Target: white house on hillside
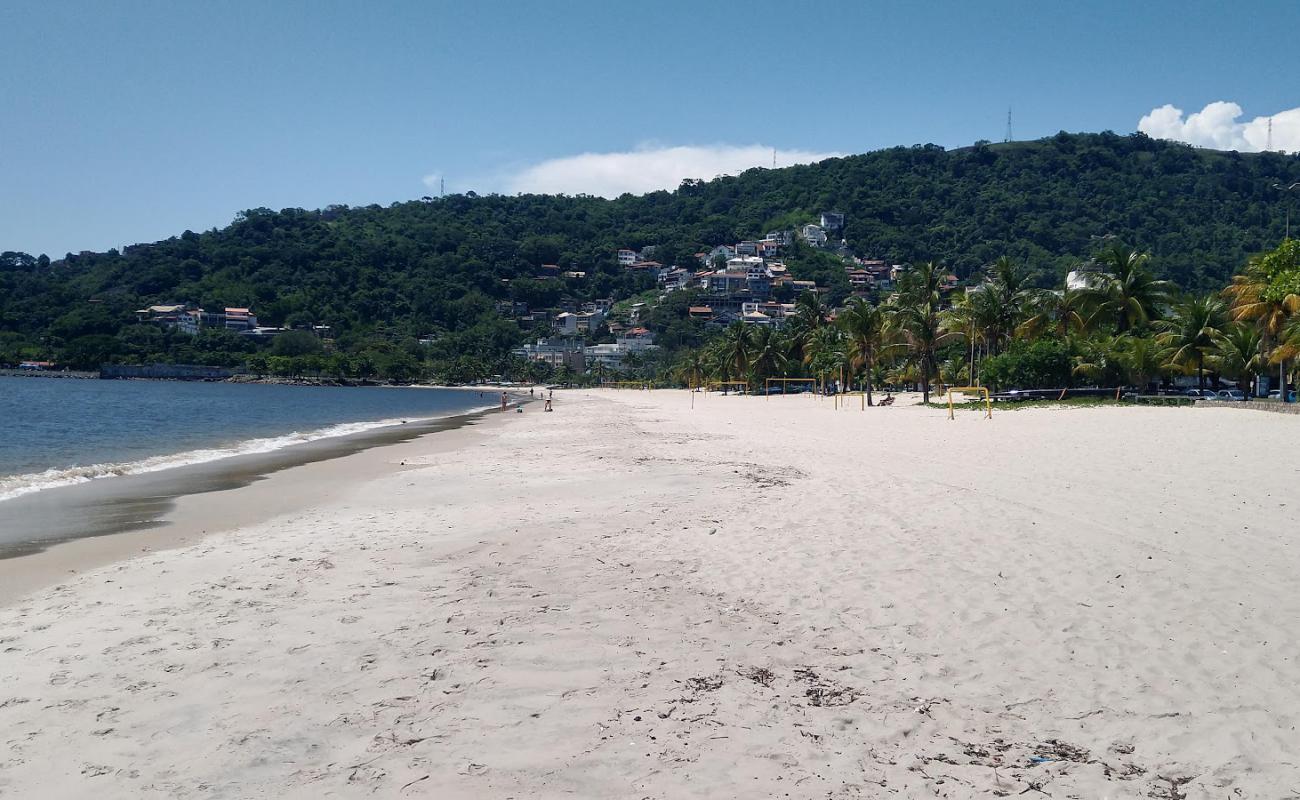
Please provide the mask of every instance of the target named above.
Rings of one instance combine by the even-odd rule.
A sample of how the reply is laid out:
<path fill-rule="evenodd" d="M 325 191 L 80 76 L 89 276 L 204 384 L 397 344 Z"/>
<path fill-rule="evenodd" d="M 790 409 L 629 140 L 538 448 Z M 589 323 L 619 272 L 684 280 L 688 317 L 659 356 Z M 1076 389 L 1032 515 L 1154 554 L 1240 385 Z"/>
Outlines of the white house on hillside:
<path fill-rule="evenodd" d="M 810 246 L 819 248 L 824 247 L 827 241 L 827 237 L 825 232 L 820 226 L 813 224 L 806 224 L 800 230 L 800 235 Z"/>

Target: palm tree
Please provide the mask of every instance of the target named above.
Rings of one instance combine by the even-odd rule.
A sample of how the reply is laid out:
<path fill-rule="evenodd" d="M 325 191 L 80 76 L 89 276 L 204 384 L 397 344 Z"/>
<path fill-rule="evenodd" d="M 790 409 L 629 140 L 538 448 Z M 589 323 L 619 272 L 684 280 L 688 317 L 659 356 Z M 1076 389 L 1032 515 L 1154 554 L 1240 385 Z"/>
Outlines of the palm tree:
<path fill-rule="evenodd" d="M 1172 318 L 1160 324 L 1160 330 L 1157 339 L 1160 343 L 1172 349 L 1171 362 L 1189 368 L 1194 363 L 1198 377 L 1198 388 L 1205 388 L 1204 370 L 1205 360 L 1220 335 L 1226 320 L 1226 306 L 1215 294 L 1187 299 L 1174 308 Z"/>
<path fill-rule="evenodd" d="M 941 314 L 941 325 L 946 334 L 954 338 L 964 338 L 968 346 L 968 374 L 973 383 L 976 379 L 978 362 L 984 357 L 997 354 L 1004 339 L 1011 336 L 1011 328 L 1003 326 L 1010 324 L 1010 315 L 1005 313 L 1000 295 L 987 282 L 958 298 L 951 308 Z"/>
<path fill-rule="evenodd" d="M 706 346 L 702 355 L 705 376 L 714 380 L 725 381 L 730 379 L 732 374 L 732 362 L 721 338 L 712 341 Z"/>
<path fill-rule="evenodd" d="M 943 386 L 960 386 L 964 380 L 970 379 L 966 364 L 961 358 L 950 358 L 938 364 L 938 375 Z"/>
<path fill-rule="evenodd" d="M 739 379 L 747 375 L 750 368 L 750 329 L 744 322 L 733 322 L 725 331 L 720 343 L 722 352 L 721 357 L 725 360 L 727 367 L 727 373 Z"/>
<path fill-rule="evenodd" d="M 767 326 L 756 328 L 752 337 L 750 363 L 756 385 L 767 378 L 783 371 L 786 364 L 786 352 L 787 344 L 777 330 Z"/>
<path fill-rule="evenodd" d="M 1140 392 L 1170 369 L 1171 350 L 1152 337 L 1130 336 L 1121 337 L 1117 344 L 1118 360 L 1128 384 L 1134 386 Z"/>
<path fill-rule="evenodd" d="M 796 316 L 800 324 L 807 330 L 815 330 L 827 324 L 830 312 L 823 302 L 819 294 L 814 291 L 805 291 L 796 298 Z"/>
<path fill-rule="evenodd" d="M 1088 327 L 1094 327 L 1102 320 L 1113 321 L 1117 333 L 1127 333 L 1133 326 L 1145 324 L 1159 317 L 1162 307 L 1167 304 L 1172 287 L 1167 281 L 1156 280 L 1147 269 L 1149 255 L 1114 244 L 1096 259 L 1107 271 L 1095 285 L 1079 290 L 1093 310 Z"/>
<path fill-rule="evenodd" d="M 1300 356 L 1300 315 L 1290 318 L 1281 331 L 1279 344 L 1273 349 L 1268 362 L 1279 365 L 1280 390 L 1284 399 L 1286 398 L 1287 376 L 1286 363 Z"/>
<path fill-rule="evenodd" d="M 1283 276 L 1300 268 L 1300 241 L 1286 240 L 1276 250 L 1252 258 L 1240 274 L 1234 276 L 1231 283 L 1223 292 L 1230 304 L 1229 315 L 1233 321 L 1253 323 L 1260 332 L 1263 352 L 1270 354 L 1270 362 L 1278 365 L 1285 398 L 1285 363 L 1296 356 L 1298 349 L 1286 346 L 1288 337 L 1285 330 L 1300 311 L 1300 292 L 1293 281 L 1286 280 Z"/>
<path fill-rule="evenodd" d="M 837 374 L 847 361 L 846 343 L 844 335 L 840 328 L 835 326 L 824 326 L 813 332 L 805 346 L 803 362 L 813 376 L 822 378 L 823 387 L 827 375 Z"/>
<path fill-rule="evenodd" d="M 936 371 L 936 349 L 951 333 L 943 330 L 939 313 L 941 301 L 940 289 L 947 272 L 933 262 L 922 265 L 913 265 L 901 275 L 899 290 L 889 314 L 891 329 L 897 332 L 905 341 L 912 359 L 916 363 L 923 394 L 923 403 L 929 403 L 931 381 Z"/>
<path fill-rule="evenodd" d="M 797 297 L 795 304 L 796 308 L 794 316 L 787 325 L 789 349 L 790 356 L 800 361 L 804 360 L 804 349 L 814 332 L 828 323 L 830 312 L 815 291 L 806 291 Z"/>
<path fill-rule="evenodd" d="M 1004 340 L 1010 339 L 1034 294 L 1029 282 L 1029 272 L 1008 257 L 1003 255 L 989 268 L 988 276 L 984 285 L 990 293 L 988 304 L 991 309 L 996 309 L 993 320 L 992 355 L 997 355 Z"/>
<path fill-rule="evenodd" d="M 854 298 L 839 319 L 848 339 L 848 358 L 851 371 L 860 371 L 864 375 L 867 406 L 873 405 L 872 393 L 873 389 L 872 373 L 885 345 L 886 339 L 886 318 L 881 309 L 860 298 Z"/>
<path fill-rule="evenodd" d="M 1100 334 L 1089 337 L 1079 337 L 1071 340 L 1070 350 L 1074 352 L 1072 374 L 1084 377 L 1103 385 L 1124 371 L 1124 354 L 1123 349 L 1124 337 Z"/>
<path fill-rule="evenodd" d="M 677 379 L 685 382 L 690 389 L 701 382 L 706 369 L 706 361 L 704 351 L 693 348 L 686 351 L 679 360 L 675 372 Z"/>
<path fill-rule="evenodd" d="M 1025 307 L 1026 317 L 1015 330 L 1015 336 L 1031 339 L 1050 333 L 1062 337 L 1083 331 L 1086 326 L 1084 311 L 1086 304 L 1086 297 L 1081 291 L 1067 288 L 1063 290 L 1040 290 L 1031 292 L 1027 297 Z"/>
<path fill-rule="evenodd" d="M 1237 381 L 1239 387 L 1246 391 L 1255 378 L 1266 366 L 1261 350 L 1262 336 L 1258 329 L 1242 323 L 1230 323 L 1223 328 L 1216 340 L 1214 350 L 1211 357 L 1215 369 Z"/>

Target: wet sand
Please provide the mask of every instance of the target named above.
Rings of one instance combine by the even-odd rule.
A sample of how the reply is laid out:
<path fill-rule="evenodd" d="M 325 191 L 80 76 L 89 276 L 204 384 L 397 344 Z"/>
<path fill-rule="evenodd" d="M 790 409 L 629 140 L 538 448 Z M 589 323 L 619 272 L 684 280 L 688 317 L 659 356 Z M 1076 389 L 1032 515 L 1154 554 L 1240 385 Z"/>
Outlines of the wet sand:
<path fill-rule="evenodd" d="M 387 467 L 387 456 L 364 457 L 365 451 L 401 444 L 426 436 L 447 437 L 432 448 L 453 449 L 465 440 L 454 433 L 492 418 L 498 411 L 476 411 L 299 444 L 269 453 L 236 456 L 212 462 L 142 474 L 102 479 L 30 494 L 0 503 L 0 604 L 75 573 L 142 552 L 185 546 L 204 534 L 230 530 L 299 508 L 345 487 L 359 475 L 376 475 Z M 276 476 L 287 471 L 293 473 L 278 481 Z M 336 459 L 345 463 L 324 467 Z"/>

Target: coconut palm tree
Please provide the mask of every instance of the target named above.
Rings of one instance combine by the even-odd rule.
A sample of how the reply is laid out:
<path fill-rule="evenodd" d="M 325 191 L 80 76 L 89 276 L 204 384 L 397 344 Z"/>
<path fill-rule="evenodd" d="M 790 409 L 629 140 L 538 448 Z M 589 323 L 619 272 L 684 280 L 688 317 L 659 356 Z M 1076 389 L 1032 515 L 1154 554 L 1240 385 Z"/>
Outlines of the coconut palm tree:
<path fill-rule="evenodd" d="M 940 317 L 941 294 L 940 288 L 948 273 L 937 264 L 932 263 L 913 265 L 901 275 L 898 292 L 889 312 L 890 327 L 906 342 L 911 359 L 915 362 L 922 389 L 924 404 L 929 402 L 931 383 L 936 371 L 936 350 L 945 341 L 951 337 L 951 333 L 943 329 Z"/>
<path fill-rule="evenodd" d="M 939 363 L 938 368 L 938 376 L 942 385 L 941 390 L 945 386 L 949 387 L 963 385 L 969 378 L 968 366 L 961 358 L 951 358 Z"/>
<path fill-rule="evenodd" d="M 1104 334 L 1098 334 L 1088 337 L 1078 337 L 1071 340 L 1070 350 L 1074 353 L 1072 371 L 1073 375 L 1085 377 L 1097 384 L 1104 385 L 1124 373 L 1123 337 Z"/>
<path fill-rule="evenodd" d="M 685 351 L 676 365 L 675 374 L 676 378 L 686 383 L 688 388 L 698 385 L 702 380 L 707 368 L 705 354 L 701 349 L 693 348 Z"/>
<path fill-rule="evenodd" d="M 827 324 L 830 316 L 830 310 L 826 307 L 819 294 L 814 291 L 806 291 L 797 297 L 795 303 L 797 320 L 805 329 L 816 330 Z"/>
<path fill-rule="evenodd" d="M 1155 279 L 1146 267 L 1150 256 L 1115 244 L 1096 258 L 1106 271 L 1094 285 L 1079 290 L 1092 311 L 1088 327 L 1094 327 L 1102 321 L 1112 321 L 1118 333 L 1127 333 L 1133 326 L 1145 324 L 1159 318 L 1162 309 L 1168 302 L 1172 286 L 1169 282 Z"/>
<path fill-rule="evenodd" d="M 1171 370 L 1171 350 L 1153 337 L 1142 337 L 1127 335 L 1119 338 L 1116 343 L 1117 359 L 1127 382 L 1141 391 L 1162 375 Z"/>
<path fill-rule="evenodd" d="M 788 339 L 790 357 L 800 361 L 804 360 L 804 349 L 813 333 L 828 323 L 830 316 L 830 311 L 824 304 L 819 294 L 813 291 L 806 291 L 797 297 L 795 303 L 796 308 L 793 318 L 788 320 L 786 327 Z"/>
<path fill-rule="evenodd" d="M 738 380 L 742 379 L 749 373 L 751 349 L 750 329 L 745 323 L 737 321 L 733 323 L 725 330 L 720 343 L 722 352 L 721 357 L 726 361 L 728 374 Z"/>
<path fill-rule="evenodd" d="M 1011 329 L 1003 326 L 1009 324 L 1009 315 L 1005 313 L 1000 295 L 989 284 L 985 283 L 958 297 L 951 307 L 941 313 L 941 327 L 950 338 L 963 339 L 967 342 L 968 367 L 967 374 L 974 382 L 978 373 L 977 365 L 984 357 L 997 354 L 1003 341 L 1010 338 Z"/>
<path fill-rule="evenodd" d="M 826 325 L 814 331 L 805 346 L 803 363 L 814 377 L 821 377 L 824 386 L 827 375 L 837 375 L 847 362 L 846 338 L 842 330 L 837 326 Z"/>
<path fill-rule="evenodd" d="M 839 319 L 847 337 L 847 354 L 851 372 L 860 371 L 864 377 L 867 406 L 873 405 L 873 371 L 886 345 L 886 317 L 882 310 L 861 298 L 854 298 Z"/>
<path fill-rule="evenodd" d="M 1300 313 L 1300 289 L 1293 277 L 1300 268 L 1300 241 L 1286 240 L 1276 250 L 1252 258 L 1240 274 L 1234 276 L 1230 285 L 1222 291 L 1230 304 L 1229 315 L 1233 321 L 1252 323 L 1260 333 L 1263 352 L 1269 354 L 1270 363 L 1276 364 L 1285 389 L 1286 363 L 1300 353 L 1300 349 L 1287 345 L 1289 338 L 1284 330 Z"/>
<path fill-rule="evenodd" d="M 1237 381 L 1239 387 L 1246 392 L 1254 379 L 1267 367 L 1261 349 L 1262 339 L 1260 331 L 1255 327 L 1241 323 L 1228 323 L 1221 331 L 1215 342 L 1211 358 L 1214 368 L 1223 374 Z"/>
<path fill-rule="evenodd" d="M 1086 298 L 1080 291 L 1066 288 L 1062 290 L 1039 290 L 1030 292 L 1025 303 L 1025 318 L 1016 328 L 1014 333 L 1017 337 L 1033 339 L 1049 333 L 1062 337 L 1083 331 L 1086 326 L 1086 317 L 1084 313 Z"/>
<path fill-rule="evenodd" d="M 787 359 L 786 354 L 788 345 L 776 329 L 764 326 L 755 329 L 751 341 L 750 365 L 756 386 L 767 378 L 784 371 Z"/>
<path fill-rule="evenodd" d="M 1172 349 L 1171 362 L 1190 369 L 1194 364 L 1198 378 L 1198 388 L 1205 388 L 1205 361 L 1226 323 L 1226 305 L 1214 294 L 1187 299 L 1176 305 L 1170 319 L 1159 324 L 1160 332 L 1156 337 L 1160 343 Z"/>
<path fill-rule="evenodd" d="M 1286 365 L 1300 356 L 1300 315 L 1291 317 L 1281 331 L 1279 344 L 1272 350 L 1268 362 L 1279 366 L 1280 389 L 1284 398 L 1286 397 L 1287 375 Z"/>
<path fill-rule="evenodd" d="M 1003 343 L 1012 337 L 1034 293 L 1029 281 L 1029 272 L 1008 257 L 1002 256 L 990 266 L 984 286 L 991 296 L 985 301 L 993 312 L 993 324 L 989 329 L 991 336 L 992 355 L 997 355 Z"/>

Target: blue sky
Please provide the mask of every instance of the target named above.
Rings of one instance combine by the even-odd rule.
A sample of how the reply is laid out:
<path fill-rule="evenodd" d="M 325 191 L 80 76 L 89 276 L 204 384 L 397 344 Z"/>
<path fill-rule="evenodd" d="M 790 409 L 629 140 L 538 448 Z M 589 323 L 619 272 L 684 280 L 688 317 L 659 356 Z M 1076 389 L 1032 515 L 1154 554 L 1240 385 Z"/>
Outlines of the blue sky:
<path fill-rule="evenodd" d="M 927 141 L 950 147 L 1003 138 L 1009 105 L 1017 140 L 1068 131 L 1133 131 L 1152 110 L 1172 105 L 1143 124 L 1158 136 L 1259 150 L 1257 117 L 1274 116 L 1275 141 L 1300 149 L 1299 105 L 1293 37 L 1300 26 L 1300 3 L 1096 2 L 824 2 L 815 4 L 675 2 L 335 2 L 7 2 L 0 6 L 0 28 L 8 32 L 0 61 L 0 249 L 51 254 L 111 247 L 224 225 L 242 208 L 387 203 L 436 193 L 440 175 L 450 191 L 566 190 L 606 194 L 734 171 L 778 155 L 781 163 Z"/>

